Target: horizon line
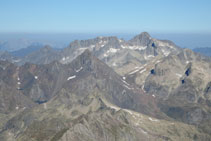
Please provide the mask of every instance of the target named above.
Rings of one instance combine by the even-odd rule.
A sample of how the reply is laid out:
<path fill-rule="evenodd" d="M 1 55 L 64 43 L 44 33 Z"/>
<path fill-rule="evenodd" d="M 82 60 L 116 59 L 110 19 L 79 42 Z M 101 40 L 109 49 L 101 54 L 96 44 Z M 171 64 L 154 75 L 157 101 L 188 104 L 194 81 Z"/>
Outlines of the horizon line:
<path fill-rule="evenodd" d="M 26 32 L 22 31 L 24 32 L 0 32 L 0 34 L 89 34 L 87 35 L 94 34 L 92 35 L 97 34 L 132 34 L 130 35 L 135 34 L 139 34 L 145 32 L 149 33 L 150 34 L 211 34 L 211 32 L 161 32 L 153 31 L 155 32 L 151 31 L 139 31 L 133 32 L 135 31 L 127 32 Z"/>

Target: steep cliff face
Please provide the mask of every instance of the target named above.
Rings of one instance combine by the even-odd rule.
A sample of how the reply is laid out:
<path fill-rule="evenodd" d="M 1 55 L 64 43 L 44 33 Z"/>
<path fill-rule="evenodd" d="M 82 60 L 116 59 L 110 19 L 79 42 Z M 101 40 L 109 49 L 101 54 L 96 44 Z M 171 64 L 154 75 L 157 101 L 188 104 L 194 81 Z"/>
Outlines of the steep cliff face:
<path fill-rule="evenodd" d="M 197 125 L 208 121 L 210 117 L 210 100 L 208 95 L 209 91 L 209 86 L 211 78 L 210 71 L 211 73 L 211 66 L 210 62 L 207 58 L 194 53 L 189 50 L 185 50 L 180 53 L 176 55 L 170 55 L 157 61 L 152 62 L 152 63 L 145 66 L 139 71 L 132 75 L 128 74 L 126 78 L 132 82 L 135 83 L 141 87 L 148 93 L 160 99 L 161 106 L 166 114 L 171 117 L 190 124 L 195 124 Z"/>

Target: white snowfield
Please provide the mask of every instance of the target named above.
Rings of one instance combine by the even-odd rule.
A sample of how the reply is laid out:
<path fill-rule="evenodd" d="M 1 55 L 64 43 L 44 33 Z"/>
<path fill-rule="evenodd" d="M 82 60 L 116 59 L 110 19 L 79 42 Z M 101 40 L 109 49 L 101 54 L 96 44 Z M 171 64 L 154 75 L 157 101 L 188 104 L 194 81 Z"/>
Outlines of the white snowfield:
<path fill-rule="evenodd" d="M 171 53 L 169 51 L 162 49 L 163 54 L 166 56 L 167 56 Z"/>
<path fill-rule="evenodd" d="M 133 71 L 128 74 L 131 75 L 139 71 L 145 67 L 142 66 L 140 67 L 135 67 L 137 68 Z"/>
<path fill-rule="evenodd" d="M 117 66 L 117 65 L 114 61 L 112 65 L 113 66 Z"/>
<path fill-rule="evenodd" d="M 144 59 L 147 60 L 152 58 L 156 56 L 152 55 L 147 55 L 149 56 L 144 56 Z"/>
<path fill-rule="evenodd" d="M 83 69 L 83 68 L 84 67 L 81 67 L 77 70 L 74 71 L 79 72 Z"/>
<path fill-rule="evenodd" d="M 68 81 L 72 79 L 76 78 L 75 74 L 74 76 L 71 76 L 67 78 L 67 82 Z"/>
<path fill-rule="evenodd" d="M 65 61 L 67 59 L 64 57 L 63 56 L 62 61 Z"/>
<path fill-rule="evenodd" d="M 155 63 L 160 63 L 162 61 L 159 60 Z"/>
<path fill-rule="evenodd" d="M 126 87 L 128 89 L 134 89 L 130 87 L 130 84 L 129 84 L 124 80 L 121 81 L 124 83 L 124 87 Z"/>
<path fill-rule="evenodd" d="M 65 61 L 69 59 L 70 57 L 68 55 L 67 57 L 63 57 L 62 60 L 63 61 Z"/>
<path fill-rule="evenodd" d="M 124 88 L 125 87 L 128 89 L 133 89 L 128 86 L 124 84 Z"/>
<path fill-rule="evenodd" d="M 122 80 L 122 82 L 129 86 L 131 84 L 129 84 L 124 80 Z"/>
<path fill-rule="evenodd" d="M 90 48 L 93 48 L 91 49 L 95 48 L 95 45 L 90 45 Z"/>
<path fill-rule="evenodd" d="M 146 46 L 127 46 L 121 45 L 121 48 L 125 49 L 138 50 L 144 50 L 148 47 Z"/>
<path fill-rule="evenodd" d="M 158 122 L 160 120 L 154 119 L 153 119 L 150 117 L 149 116 L 149 120 L 154 122 Z"/>
<path fill-rule="evenodd" d="M 144 69 L 139 72 L 140 73 L 142 73 L 146 71 L 146 69 Z"/>
<path fill-rule="evenodd" d="M 106 52 L 108 53 L 112 52 L 110 53 L 115 53 L 120 49 L 111 48 Z"/>
<path fill-rule="evenodd" d="M 179 77 L 182 77 L 182 75 L 177 73 L 175 74 Z"/>
<path fill-rule="evenodd" d="M 109 48 L 105 54 L 104 53 L 104 57 L 106 57 L 110 55 L 111 54 L 117 53 L 120 49 L 113 48 Z"/>
<path fill-rule="evenodd" d="M 102 41 L 102 40 L 97 44 L 100 44 L 100 47 L 104 47 L 107 43 L 107 41 Z"/>
<path fill-rule="evenodd" d="M 77 50 L 82 50 L 83 51 L 89 48 L 80 48 Z"/>

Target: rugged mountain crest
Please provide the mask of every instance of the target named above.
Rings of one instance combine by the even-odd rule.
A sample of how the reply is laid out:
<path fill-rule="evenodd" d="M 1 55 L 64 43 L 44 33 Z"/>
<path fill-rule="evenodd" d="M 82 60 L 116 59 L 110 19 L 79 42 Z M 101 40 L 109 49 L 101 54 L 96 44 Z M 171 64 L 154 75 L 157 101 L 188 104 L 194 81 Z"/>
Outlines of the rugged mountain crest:
<path fill-rule="evenodd" d="M 87 50 L 69 64 L 62 64 L 58 62 L 53 62 L 47 65 L 42 65 L 26 64 L 20 67 L 13 66 L 20 69 L 11 69 L 11 74 L 17 74 L 19 85 L 20 83 L 20 89 L 25 97 L 30 100 L 32 100 L 40 105 L 28 110 L 23 109 L 19 114 L 13 118 L 4 121 L 5 123 L 2 129 L 0 138 L 6 138 L 8 135 L 12 137 L 16 136 L 20 140 L 26 140 L 33 135 L 39 140 L 54 137 L 61 130 L 67 130 L 65 132 L 74 125 L 78 124 L 77 120 L 84 116 L 82 115 L 92 116 L 96 115 L 105 117 L 105 120 L 111 120 L 118 123 L 118 127 L 126 122 L 128 124 L 127 121 L 116 118 L 109 119 L 103 112 L 115 114 L 114 111 L 107 110 L 108 107 L 115 109 L 113 105 L 117 105 L 117 109 L 125 108 L 150 115 L 155 117 L 164 118 L 165 116 L 159 110 L 156 105 L 156 99 L 145 94 L 133 85 L 129 84 L 110 68 L 101 61 L 91 54 L 90 50 Z M 42 133 L 48 132 L 51 128 L 54 130 L 50 133 L 45 133 L 48 135 L 43 138 Z M 35 101 L 36 97 L 33 96 L 40 96 L 38 97 L 39 102 Z M 46 96 L 45 101 L 41 101 L 43 96 Z M 44 127 L 44 120 L 49 126 Z M 39 128 L 41 130 L 35 134 L 35 131 Z M 138 135 L 135 131 L 135 135 L 138 139 Z M 128 118 L 123 115 L 123 119 Z M 128 110 L 127 109 L 128 113 L 133 113 Z M 56 125 L 60 127 L 56 129 Z M 93 128 L 91 124 L 89 128 Z M 153 139 L 155 136 L 151 135 Z M 125 126 L 129 128 L 129 125 Z M 130 116 L 128 120 L 130 120 Z"/>
<path fill-rule="evenodd" d="M 91 54 L 90 50 L 86 50 L 71 63 L 69 64 L 62 64 L 56 61 L 51 63 L 52 64 L 44 65 L 26 64 L 20 67 L 14 66 L 11 71 L 7 70 L 5 71 L 11 72 L 10 76 L 13 76 L 17 78 L 8 78 L 6 83 L 13 85 L 13 86 L 17 85 L 17 89 L 20 93 L 24 95 L 36 103 L 41 104 L 46 102 L 60 93 L 61 90 L 64 90 L 68 92 L 75 93 L 83 97 L 94 92 L 95 90 L 100 92 L 102 96 L 108 100 L 112 103 L 118 105 L 118 106 L 135 110 L 154 116 L 161 116 L 156 106 L 156 100 L 152 97 L 146 95 L 134 85 L 129 84 L 110 68 L 101 61 Z M 14 83 L 13 79 L 17 79 L 16 83 Z"/>
<path fill-rule="evenodd" d="M 158 56 L 168 56 L 170 53 L 177 54 L 180 50 L 176 45 L 169 41 L 163 41 L 152 38 L 150 36 L 148 33 L 144 32 L 130 40 L 131 41 L 126 41 L 113 36 L 109 37 L 98 37 L 94 39 L 84 40 L 76 40 L 71 43 L 68 47 L 60 51 L 47 48 L 46 47 L 34 53 L 28 55 L 17 62 L 17 64 L 21 65 L 27 62 L 38 64 L 42 63 L 43 64 L 47 64 L 53 61 L 58 60 L 63 64 L 69 63 L 73 60 L 85 50 L 88 49 L 98 58 L 104 62 L 111 67 L 115 69 L 115 71 L 122 75 L 134 70 L 132 69 L 136 66 L 143 65 L 154 59 Z"/>
<path fill-rule="evenodd" d="M 61 58 L 60 51 L 55 50 L 49 46 L 44 46 L 44 47 L 38 50 L 39 51 L 32 52 L 32 53 L 27 55 L 16 64 L 21 65 L 22 65 L 28 62 L 28 63 L 41 64 L 48 64 L 52 62 L 52 61 L 59 60 Z"/>
<path fill-rule="evenodd" d="M 209 140 L 211 132 L 210 128 L 211 122 L 211 112 L 210 108 L 211 104 L 210 87 L 211 73 L 211 63 L 210 59 L 199 54 L 195 53 L 188 49 L 180 49 L 174 43 L 164 40 L 158 40 L 150 37 L 149 33 L 143 33 L 128 41 L 121 40 L 115 37 L 98 37 L 94 39 L 78 41 L 72 42 L 69 47 L 59 51 L 54 50 L 48 47 L 44 47 L 38 51 L 28 55 L 21 62 L 25 65 L 17 66 L 6 61 L 0 61 L 0 140 L 6 140 L 7 138 L 15 140 L 28 140 L 33 137 L 36 140 L 100 140 L 106 138 L 110 140 L 117 140 L 130 139 L 137 140 L 142 139 L 159 140 Z M 35 64 L 25 63 L 27 60 Z M 192 124 L 197 126 L 187 125 L 187 124 Z M 185 122 L 185 124 L 178 122 Z"/>
<path fill-rule="evenodd" d="M 136 36 L 128 42 L 132 44 L 134 45 L 141 46 L 148 46 L 150 43 L 152 38 L 151 37 L 149 34 L 150 33 L 144 32 Z M 154 47 L 154 44 L 153 45 Z"/>

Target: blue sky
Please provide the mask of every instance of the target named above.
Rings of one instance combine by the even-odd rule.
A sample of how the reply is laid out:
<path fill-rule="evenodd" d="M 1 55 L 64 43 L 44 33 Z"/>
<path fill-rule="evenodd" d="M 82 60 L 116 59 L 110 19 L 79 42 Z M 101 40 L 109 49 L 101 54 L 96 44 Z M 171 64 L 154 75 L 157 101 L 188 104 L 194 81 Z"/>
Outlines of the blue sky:
<path fill-rule="evenodd" d="M 156 33 L 211 33 L 211 0 L 0 0 L 0 33 L 11 32 L 41 33 L 135 33 L 145 31 Z"/>

